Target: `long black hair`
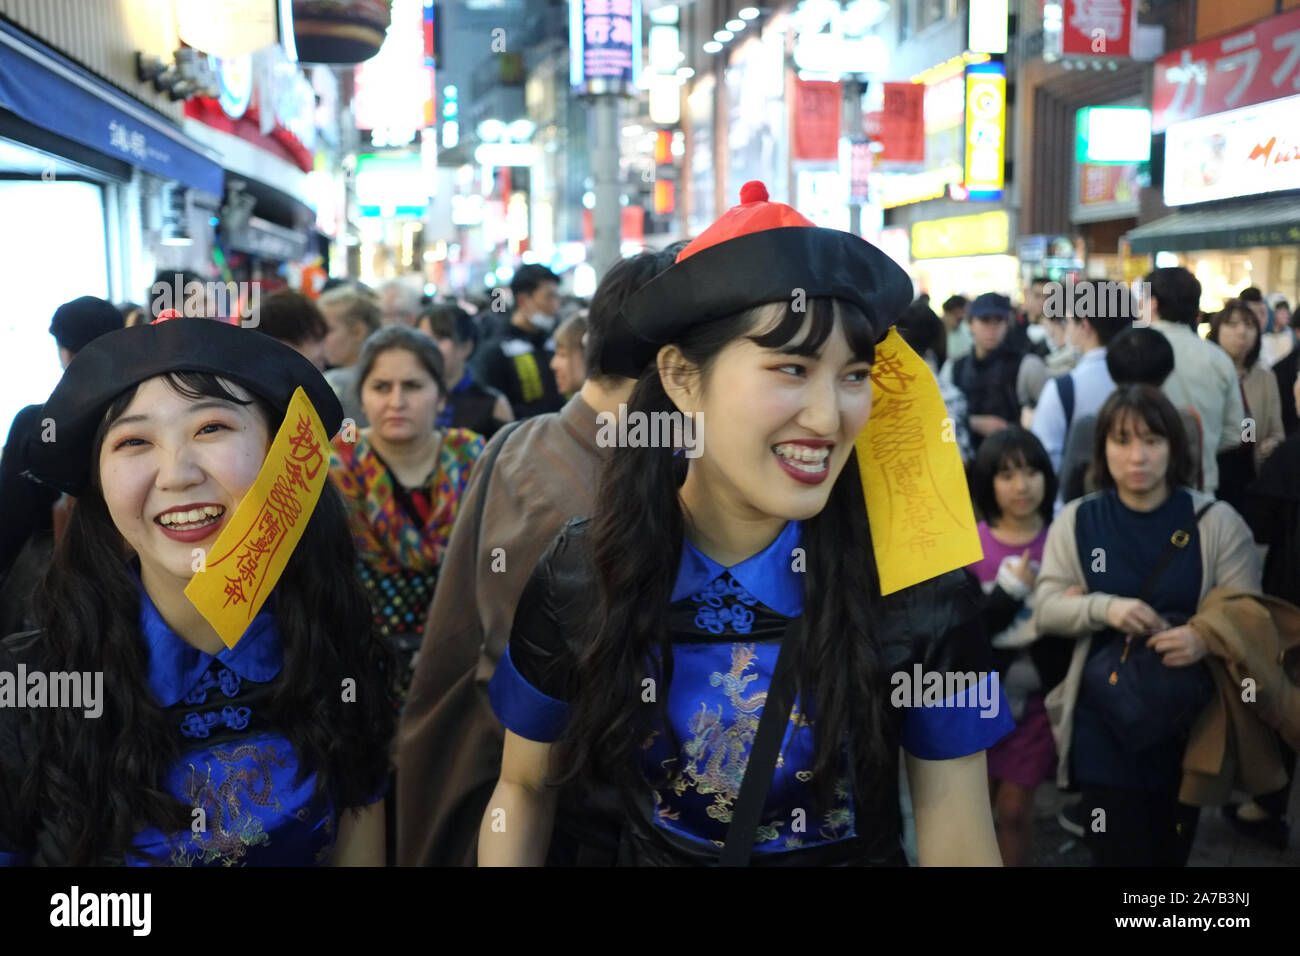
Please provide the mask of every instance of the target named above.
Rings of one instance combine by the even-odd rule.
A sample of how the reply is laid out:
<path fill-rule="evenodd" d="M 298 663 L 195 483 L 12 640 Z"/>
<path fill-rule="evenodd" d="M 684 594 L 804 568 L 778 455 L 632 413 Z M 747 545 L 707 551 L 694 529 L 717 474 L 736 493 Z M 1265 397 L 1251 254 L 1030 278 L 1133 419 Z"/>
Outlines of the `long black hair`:
<path fill-rule="evenodd" d="M 616 785 L 629 801 L 646 787 L 636 757 L 656 726 L 668 728 L 673 754 L 679 751 L 665 713 L 666 691 L 656 695 L 656 708 L 642 703 L 643 680 L 649 676 L 666 689 L 673 675 L 666 617 L 680 558 L 685 527 L 678 490 L 682 475 L 670 448 L 624 448 L 607 458 L 591 517 L 591 555 L 598 603 L 592 638 L 574 671 L 571 718 L 558 745 L 558 783 L 581 776 L 594 783 Z M 843 773 L 845 758 L 858 793 L 866 793 L 893 765 L 894 756 L 887 743 L 886 671 L 872 631 L 873 599 L 879 587 L 856 456 L 851 453 L 821 513 L 803 522 L 801 546 L 805 550 L 804 627 L 796 643 L 796 688 L 815 719 L 814 785 L 821 805 L 829 808 L 835 778 Z M 874 359 L 874 340 L 867 319 L 851 305 L 827 299 L 810 299 L 807 310 L 766 305 L 695 328 L 675 344 L 704 377 L 724 345 L 744 336 L 760 346 L 813 356 L 831 334 L 838 316 L 854 355 Z M 640 375 L 628 402 L 628 412 L 676 412 L 653 364 Z M 765 334 L 750 334 L 779 314 L 779 322 Z M 792 349 L 789 345 L 807 324 L 809 333 Z"/>
<path fill-rule="evenodd" d="M 36 745 L 20 788 L 19 805 L 24 830 L 44 825 L 60 862 L 76 865 L 94 864 L 130 850 L 133 836 L 152 825 L 169 834 L 189 828 L 191 810 L 163 789 L 164 774 L 180 754 L 177 734 L 148 688 L 149 656 L 139 630 L 140 588 L 127 562 L 127 548 L 107 509 L 94 467 L 94 487 L 77 501 L 67 528 L 35 596 L 34 611 L 41 631 L 42 664 L 53 671 L 102 672 L 105 691 L 101 717 L 88 721 L 75 707 L 26 712 Z M 343 501 L 328 481 L 272 596 L 285 661 L 268 717 L 297 751 L 299 782 L 314 771 L 316 800 L 331 799 L 337 812 L 367 804 L 385 780 L 394 720 L 389 650 L 373 633 L 371 606 L 354 570 L 356 558 Z M 170 386 L 186 398 L 213 397 L 246 405 L 211 374 L 180 372 L 165 376 Z M 91 452 L 95 463 L 107 428 L 123 413 L 137 390 L 133 387 L 110 405 Z M 253 402 L 273 432 L 285 413 L 255 396 Z M 355 701 L 344 701 L 344 680 L 355 681 Z"/>

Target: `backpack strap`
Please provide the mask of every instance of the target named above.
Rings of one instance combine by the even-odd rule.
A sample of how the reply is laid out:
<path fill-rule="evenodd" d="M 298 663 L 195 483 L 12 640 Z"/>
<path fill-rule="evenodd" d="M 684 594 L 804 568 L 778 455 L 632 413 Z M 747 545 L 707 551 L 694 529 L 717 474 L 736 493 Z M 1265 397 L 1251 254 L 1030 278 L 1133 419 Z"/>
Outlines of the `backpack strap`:
<path fill-rule="evenodd" d="M 1057 391 L 1064 411 L 1067 434 L 1071 425 L 1075 406 L 1075 391 L 1074 382 L 1071 375 L 1065 374 L 1052 379 L 1056 382 Z"/>
<path fill-rule="evenodd" d="M 759 822 L 772 782 L 780 747 L 794 705 L 794 659 L 796 655 L 795 643 L 802 617 L 790 621 L 785 630 L 775 664 L 772 678 L 728 827 L 720 857 L 720 865 L 730 867 L 748 867 Z"/>

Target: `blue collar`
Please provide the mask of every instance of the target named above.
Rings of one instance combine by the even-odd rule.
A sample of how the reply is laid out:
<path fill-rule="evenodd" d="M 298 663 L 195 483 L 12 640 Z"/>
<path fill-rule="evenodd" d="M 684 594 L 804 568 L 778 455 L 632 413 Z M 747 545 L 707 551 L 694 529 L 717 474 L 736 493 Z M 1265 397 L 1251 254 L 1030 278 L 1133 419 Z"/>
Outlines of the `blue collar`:
<path fill-rule="evenodd" d="M 730 568 L 726 568 L 700 552 L 688 540 L 684 540 L 679 570 L 671 597 L 673 603 L 702 591 L 723 573 L 730 573 L 736 582 L 774 611 L 786 617 L 798 617 L 803 611 L 803 574 L 792 569 L 792 553 L 800 542 L 801 526 L 800 521 L 789 521 L 774 541 L 761 551 Z"/>
<path fill-rule="evenodd" d="M 269 602 L 254 618 L 235 648 L 222 649 L 215 657 L 190 645 L 168 626 L 145 590 L 140 585 L 140 630 L 149 654 L 148 686 L 161 706 L 169 707 L 181 700 L 201 678 L 215 658 L 243 678 L 258 682 L 270 682 L 280 671 L 283 664 L 282 647 Z"/>
<path fill-rule="evenodd" d="M 467 370 L 460 381 L 452 388 L 450 393 L 454 395 L 462 393 L 468 389 L 474 383 L 474 378 L 471 372 Z"/>

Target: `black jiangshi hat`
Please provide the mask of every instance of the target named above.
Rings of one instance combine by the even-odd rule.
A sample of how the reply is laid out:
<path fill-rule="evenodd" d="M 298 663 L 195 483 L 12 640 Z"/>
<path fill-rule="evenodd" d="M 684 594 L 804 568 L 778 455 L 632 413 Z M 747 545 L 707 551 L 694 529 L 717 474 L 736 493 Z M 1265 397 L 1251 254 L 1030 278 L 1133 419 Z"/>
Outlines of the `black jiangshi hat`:
<path fill-rule="evenodd" d="M 172 372 L 206 372 L 230 380 L 281 409 L 287 408 L 297 387 L 301 386 L 316 410 L 328 435 L 335 435 L 344 416 L 338 398 L 316 367 L 298 352 L 257 331 L 205 318 L 173 318 L 148 325 L 125 328 L 97 337 L 77 353 L 42 410 L 41 418 L 54 424 L 53 441 L 43 441 L 41 434 L 27 436 L 27 476 L 73 495 L 81 494 L 90 484 L 92 443 L 109 406 L 120 394 L 148 379 Z"/>
<path fill-rule="evenodd" d="M 741 188 L 741 204 L 731 209 L 680 252 L 673 266 L 649 282 L 628 299 L 621 312 L 622 321 L 609 331 L 602 366 L 610 373 L 637 378 L 663 345 L 671 343 L 689 328 L 771 302 L 792 301 L 798 289 L 806 298 L 831 297 L 855 304 L 871 322 L 877 342 L 884 339 L 895 320 L 912 300 L 913 284 L 904 269 L 877 247 L 845 231 L 819 227 L 788 205 L 768 201 L 768 193 L 761 182 L 750 181 Z"/>

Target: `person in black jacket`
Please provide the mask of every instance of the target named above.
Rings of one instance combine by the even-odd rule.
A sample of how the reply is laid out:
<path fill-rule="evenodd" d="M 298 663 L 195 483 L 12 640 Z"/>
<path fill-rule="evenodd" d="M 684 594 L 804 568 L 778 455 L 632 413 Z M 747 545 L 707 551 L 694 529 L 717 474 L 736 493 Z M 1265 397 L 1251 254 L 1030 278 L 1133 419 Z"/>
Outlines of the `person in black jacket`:
<path fill-rule="evenodd" d="M 445 405 L 437 423 L 439 427 L 459 427 L 469 429 L 489 439 L 503 425 L 515 420 L 510 403 L 500 392 L 481 383 L 468 363 L 476 344 L 474 320 L 462 309 L 454 304 L 438 304 L 426 308 L 417 319 L 416 327 L 436 340 L 444 358 L 448 391 Z"/>
<path fill-rule="evenodd" d="M 26 441 L 40 441 L 45 426 L 40 415 L 42 406 L 38 404 L 22 408 L 13 420 L 0 462 L 0 585 L 4 582 L 19 555 L 34 536 L 49 535 L 53 530 L 52 507 L 61 496 L 58 492 L 22 477 L 27 465 L 23 446 Z M 123 327 L 123 315 L 110 302 L 91 296 L 83 296 L 59 306 L 52 317 L 50 332 L 56 342 L 61 366 L 65 369 L 78 351 L 100 335 Z M 14 595 L 0 611 L 0 618 L 11 626 L 21 620 L 22 612 L 14 603 L 19 595 Z"/>
<path fill-rule="evenodd" d="M 1300 480 L 1300 432 L 1291 436 L 1263 463 L 1259 476 L 1247 489 L 1242 505 L 1242 515 L 1251 529 L 1257 542 L 1268 546 L 1262 577 L 1262 592 L 1300 606 Z M 1288 784 L 1279 791 L 1257 797 L 1243 804 L 1225 806 L 1224 813 L 1239 830 L 1280 848 L 1285 848 L 1289 832 L 1286 816 L 1296 763 L 1296 752 L 1279 739 L 1284 766 L 1288 775 Z M 1294 382 L 1286 404 L 1300 414 L 1300 383 Z"/>
<path fill-rule="evenodd" d="M 509 323 L 484 344 L 478 361 L 480 382 L 505 395 L 516 415 L 521 418 L 559 410 L 563 404 L 550 363 L 554 350 L 552 335 L 558 323 L 558 277 L 544 266 L 532 264 L 520 267 L 511 283 L 515 307 Z"/>
<path fill-rule="evenodd" d="M 974 343 L 972 351 L 949 366 L 947 378 L 966 395 L 968 420 L 976 451 L 985 437 L 1008 426 L 1021 423 L 1022 408 L 1035 406 L 1047 377 L 1046 366 L 1041 358 L 1029 352 L 1009 338 L 1008 329 L 1011 318 L 1011 303 L 1007 297 L 996 293 L 984 293 L 976 298 L 970 307 L 970 326 Z"/>

